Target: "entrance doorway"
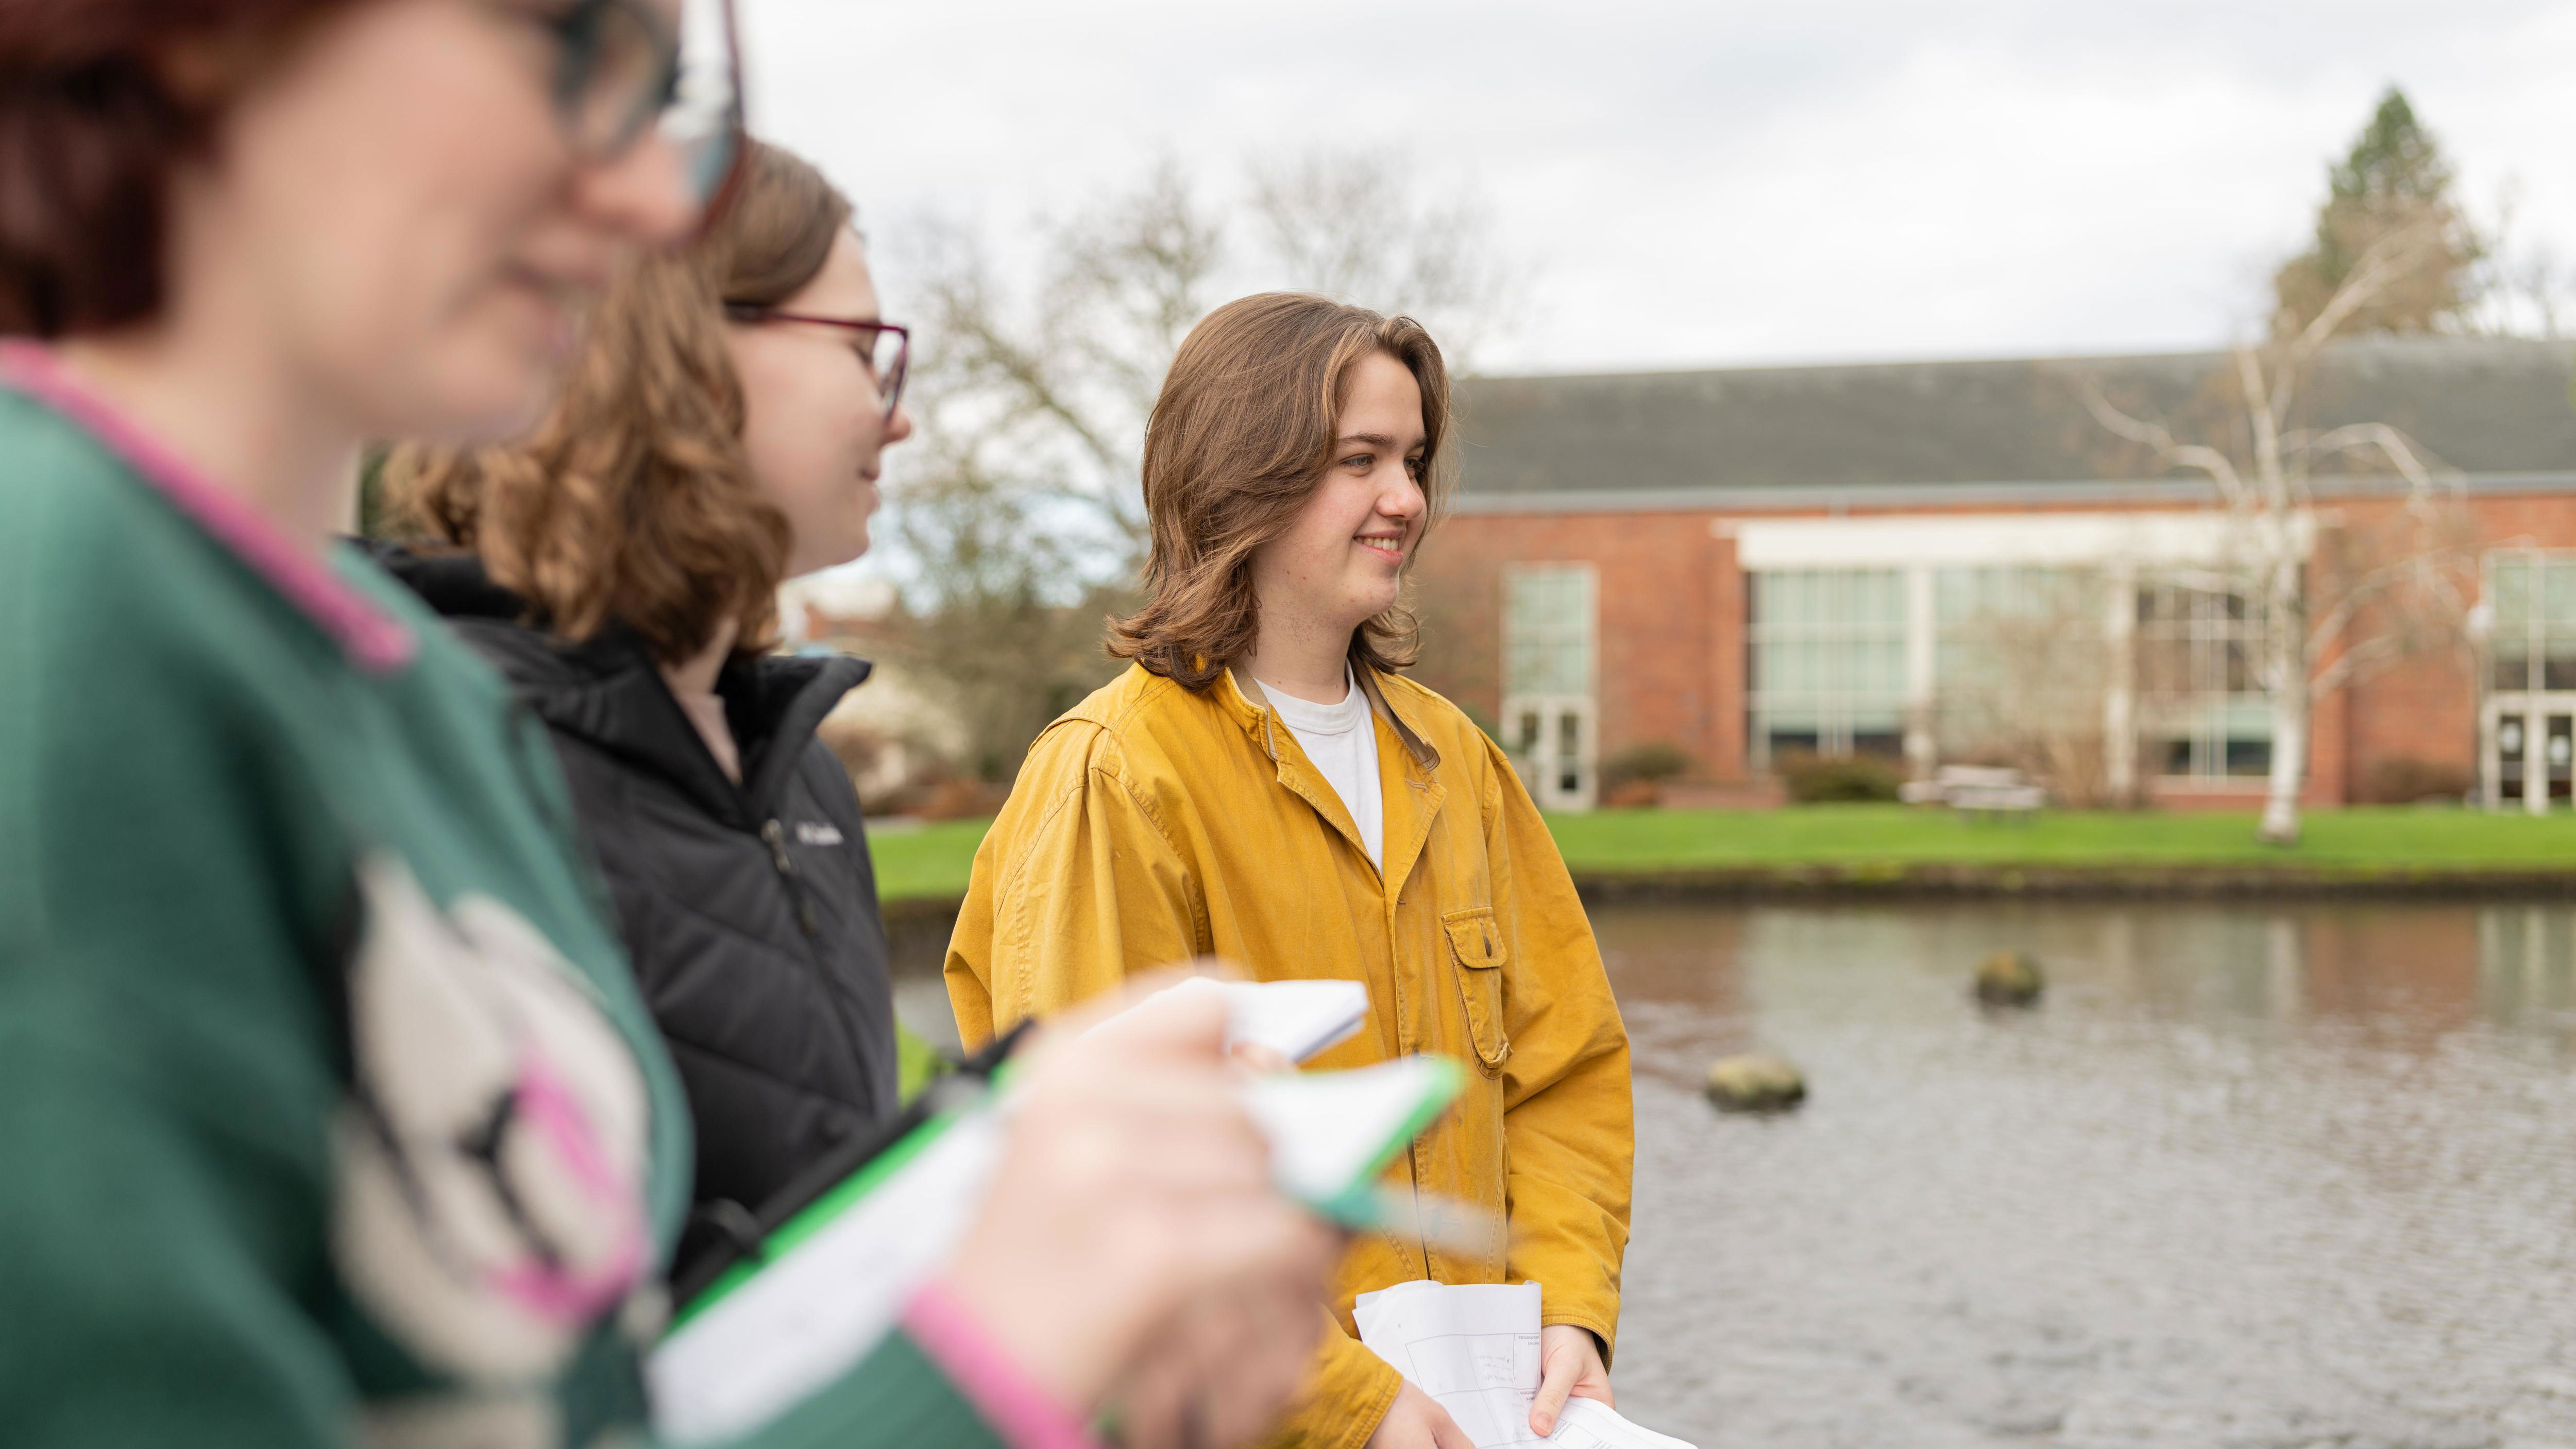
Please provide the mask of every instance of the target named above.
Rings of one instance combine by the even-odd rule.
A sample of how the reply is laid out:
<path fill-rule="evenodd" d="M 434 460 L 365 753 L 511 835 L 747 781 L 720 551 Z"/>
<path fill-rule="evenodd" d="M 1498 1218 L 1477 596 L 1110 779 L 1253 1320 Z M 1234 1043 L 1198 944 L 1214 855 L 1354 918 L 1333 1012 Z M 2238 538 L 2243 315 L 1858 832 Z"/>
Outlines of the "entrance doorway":
<path fill-rule="evenodd" d="M 1505 729 L 1511 752 L 1525 772 L 1525 781 L 1538 805 L 1547 810 L 1586 811 L 1596 805 L 1597 726 L 1593 699 L 1585 696 L 1527 696 L 1505 700 Z"/>
<path fill-rule="evenodd" d="M 2483 776 L 2489 808 L 2519 807 L 2535 815 L 2576 802 L 2576 691 L 2542 693 L 2499 693 L 2488 698 L 2482 730 Z"/>

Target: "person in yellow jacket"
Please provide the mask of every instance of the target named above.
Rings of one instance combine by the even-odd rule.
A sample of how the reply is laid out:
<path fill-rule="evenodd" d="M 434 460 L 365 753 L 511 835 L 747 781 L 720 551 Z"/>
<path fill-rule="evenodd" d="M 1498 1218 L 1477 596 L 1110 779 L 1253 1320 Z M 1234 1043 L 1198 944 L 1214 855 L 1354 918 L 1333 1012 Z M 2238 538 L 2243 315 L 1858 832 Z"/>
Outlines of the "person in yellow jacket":
<path fill-rule="evenodd" d="M 1417 1052 L 1451 1054 L 1474 1069 L 1458 1108 L 1389 1171 L 1421 1208 L 1417 1229 L 1362 1237 L 1340 1267 L 1329 1332 L 1309 1387 L 1273 1442 L 1324 1449 L 1473 1449 L 1443 1410 L 1355 1340 L 1352 1295 L 1408 1280 L 1543 1285 L 1542 1382 L 1532 1428 L 1546 1434 L 1569 1393 L 1609 1401 L 1633 1155 L 1628 1042 L 1587 920 L 1551 838 L 1508 760 L 1455 705 L 1395 672 L 1412 658 L 1413 619 L 1401 606 L 1402 576 L 1444 488 L 1450 435 L 1447 377 L 1438 348 L 1419 324 L 1300 294 L 1264 294 L 1229 303 L 1198 324 L 1180 348 L 1151 417 L 1142 468 L 1152 535 L 1148 603 L 1111 629 L 1110 650 L 1133 665 L 1039 737 L 978 856 L 944 971 L 967 1044 L 1114 988 L 1128 973 L 1199 955 L 1232 959 L 1261 979 L 1358 978 L 1370 992 L 1368 1027 L 1315 1064 L 1349 1068 Z M 1494 1232 L 1441 1231 L 1448 1203 Z"/>

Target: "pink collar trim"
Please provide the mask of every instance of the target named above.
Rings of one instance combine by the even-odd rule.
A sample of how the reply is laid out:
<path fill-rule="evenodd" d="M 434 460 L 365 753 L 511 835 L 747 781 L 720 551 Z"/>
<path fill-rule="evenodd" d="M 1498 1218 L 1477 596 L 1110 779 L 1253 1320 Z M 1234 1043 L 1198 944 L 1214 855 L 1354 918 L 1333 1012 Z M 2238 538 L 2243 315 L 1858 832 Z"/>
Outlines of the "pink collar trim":
<path fill-rule="evenodd" d="M 1059 1402 L 993 1340 L 982 1324 L 936 1281 L 913 1295 L 901 1317 L 903 1329 L 1008 1449 L 1100 1449 L 1100 1444 L 1067 1406 Z"/>
<path fill-rule="evenodd" d="M 371 673 L 390 673 L 410 664 L 418 648 L 413 632 L 232 493 L 218 485 L 70 377 L 47 347 L 26 341 L 0 341 L 0 383 L 39 402 L 86 431 L 183 514 L 252 569 L 335 640 L 359 667 Z"/>

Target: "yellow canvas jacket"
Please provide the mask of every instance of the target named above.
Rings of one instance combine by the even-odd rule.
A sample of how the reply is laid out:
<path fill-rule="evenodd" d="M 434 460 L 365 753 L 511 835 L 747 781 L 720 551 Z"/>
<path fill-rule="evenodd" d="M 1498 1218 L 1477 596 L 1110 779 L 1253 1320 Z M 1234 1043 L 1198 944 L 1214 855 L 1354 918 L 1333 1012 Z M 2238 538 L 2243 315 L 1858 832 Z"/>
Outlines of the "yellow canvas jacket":
<path fill-rule="evenodd" d="M 1228 675 L 1200 694 L 1133 666 L 1042 734 L 981 849 L 944 968 L 952 1003 L 969 1048 L 1025 1017 L 1048 1015 L 1117 985 L 1125 975 L 1209 954 L 1235 962 L 1259 979 L 1335 978 L 1365 981 L 1372 1006 L 1368 1027 L 1312 1064 L 1347 1069 L 1417 1052 L 1448 1054 L 1475 1069 L 1458 1106 L 1389 1171 L 1391 1185 L 1413 1187 L 1433 1216 L 1444 1198 L 1506 1216 L 1508 1237 L 1471 1250 L 1372 1233 L 1358 1241 L 1339 1270 L 1335 1319 L 1310 1388 L 1276 1443 L 1359 1449 L 1398 1390 L 1398 1375 L 1353 1338 L 1353 1294 L 1421 1277 L 1459 1284 L 1540 1281 L 1546 1323 L 1580 1325 L 1614 1346 L 1633 1157 L 1628 1043 L 1587 919 L 1549 834 L 1508 761 L 1453 704 L 1405 678 L 1358 671 L 1374 708 L 1384 805 L 1383 872 L 1369 860 L 1346 806 L 1258 694 Z"/>

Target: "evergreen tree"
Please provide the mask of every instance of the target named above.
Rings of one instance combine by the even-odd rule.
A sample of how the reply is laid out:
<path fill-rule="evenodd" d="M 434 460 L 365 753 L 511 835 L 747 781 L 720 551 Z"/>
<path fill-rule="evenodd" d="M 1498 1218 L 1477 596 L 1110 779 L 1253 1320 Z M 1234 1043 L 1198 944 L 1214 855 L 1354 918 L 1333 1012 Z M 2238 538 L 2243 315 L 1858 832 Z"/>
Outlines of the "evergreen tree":
<path fill-rule="evenodd" d="M 2281 325 L 2294 332 L 2314 319 L 2375 243 L 2410 227 L 2426 229 L 2434 241 L 2415 267 L 2358 311 L 2342 331 L 2419 333 L 2455 327 L 2475 300 L 2477 269 L 2486 247 L 2453 199 L 2455 173 L 2432 134 L 2423 128 L 2402 91 L 2392 85 L 2342 161 L 2329 166 L 2329 192 L 2318 214 L 2312 246 L 2283 266 L 2274 278 Z"/>

